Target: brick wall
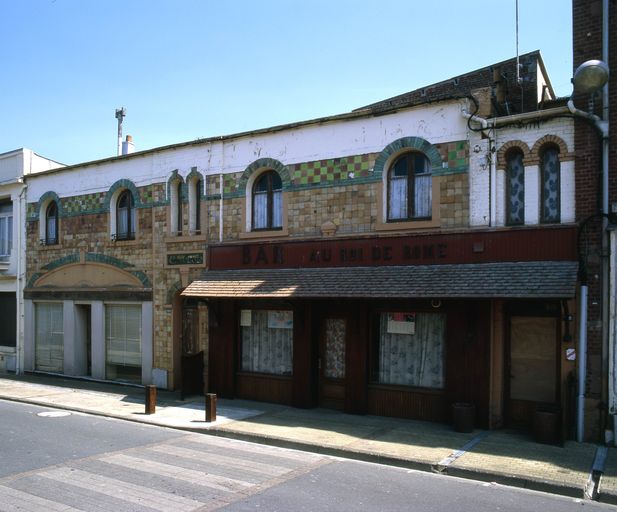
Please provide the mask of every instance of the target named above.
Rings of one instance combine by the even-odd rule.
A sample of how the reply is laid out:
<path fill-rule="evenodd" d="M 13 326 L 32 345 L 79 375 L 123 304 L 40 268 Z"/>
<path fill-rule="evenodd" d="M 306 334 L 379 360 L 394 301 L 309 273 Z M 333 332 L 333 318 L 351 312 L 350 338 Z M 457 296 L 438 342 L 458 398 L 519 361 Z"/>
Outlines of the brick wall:
<path fill-rule="evenodd" d="M 594 437 L 598 438 L 604 427 L 603 420 L 607 388 L 607 351 L 603 349 L 602 324 L 609 321 L 602 318 L 603 297 L 601 288 L 602 268 L 602 223 L 598 218 L 588 223 L 581 237 L 583 244 L 589 279 L 588 340 L 587 397 L 598 402 L 595 417 L 589 422 Z M 580 222 L 601 211 L 601 141 L 595 129 L 590 124 L 578 119 L 575 125 L 576 218 Z M 572 6 L 573 18 L 573 71 L 583 62 L 592 59 L 602 59 L 602 0 L 573 0 Z M 611 15 L 609 26 L 609 66 L 612 71 L 609 86 L 610 123 L 612 127 L 617 126 L 617 74 L 613 72 L 617 67 L 617 2 L 611 0 L 609 8 Z M 609 206 L 617 200 L 617 139 L 613 127 L 610 135 L 609 184 Z M 589 95 L 575 95 L 575 105 L 582 110 L 590 110 Z M 595 114 L 602 115 L 601 94 L 595 97 Z"/>

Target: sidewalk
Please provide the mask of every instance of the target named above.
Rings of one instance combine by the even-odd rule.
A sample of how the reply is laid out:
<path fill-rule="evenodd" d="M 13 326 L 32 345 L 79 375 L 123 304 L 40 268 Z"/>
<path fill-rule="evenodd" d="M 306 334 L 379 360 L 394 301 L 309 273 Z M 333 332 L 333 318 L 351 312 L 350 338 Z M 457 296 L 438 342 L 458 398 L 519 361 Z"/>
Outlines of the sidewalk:
<path fill-rule="evenodd" d="M 583 498 L 597 453 L 602 454 L 602 448 L 590 443 L 566 442 L 565 447 L 537 444 L 524 434 L 505 430 L 491 431 L 477 430 L 469 434 L 455 433 L 449 425 L 372 416 L 357 416 L 324 409 L 302 410 L 279 405 L 239 400 L 218 399 L 217 420 L 206 424 L 203 398 L 195 397 L 182 402 L 176 393 L 158 391 L 156 413 L 145 415 L 144 388 L 36 375 L 20 376 L 1 374 L 0 379 L 0 399 L 16 401 L 233 438 L 331 455 L 399 466 Z M 596 500 L 617 505 L 617 450 L 609 447 L 602 472 L 595 472 Z"/>

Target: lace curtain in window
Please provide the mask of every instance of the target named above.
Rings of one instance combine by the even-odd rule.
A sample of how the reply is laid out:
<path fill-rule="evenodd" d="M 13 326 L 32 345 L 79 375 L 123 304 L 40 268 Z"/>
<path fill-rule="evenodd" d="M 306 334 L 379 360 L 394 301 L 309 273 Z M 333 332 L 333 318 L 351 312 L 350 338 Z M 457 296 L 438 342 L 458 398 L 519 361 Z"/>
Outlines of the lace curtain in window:
<path fill-rule="evenodd" d="M 241 367 L 242 371 L 283 375 L 292 375 L 293 319 L 293 311 L 244 310 L 242 314 L 244 320 L 241 324 Z"/>
<path fill-rule="evenodd" d="M 380 320 L 378 383 L 430 388 L 444 388 L 444 354 L 446 319 L 445 314 L 427 313 L 415 313 L 415 325 L 413 334 L 403 334 L 396 332 L 389 332 L 388 325 L 392 313 L 382 313 Z"/>

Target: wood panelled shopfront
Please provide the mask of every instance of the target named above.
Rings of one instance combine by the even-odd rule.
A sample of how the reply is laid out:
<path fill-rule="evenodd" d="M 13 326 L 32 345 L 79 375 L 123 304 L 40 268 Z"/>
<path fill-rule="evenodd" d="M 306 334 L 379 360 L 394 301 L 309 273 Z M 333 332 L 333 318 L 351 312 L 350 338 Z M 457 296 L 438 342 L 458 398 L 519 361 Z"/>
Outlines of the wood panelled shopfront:
<path fill-rule="evenodd" d="M 497 379 L 505 375 L 503 360 L 496 370 L 494 352 L 504 348 L 495 346 L 495 310 L 505 303 L 478 283 L 476 290 L 457 283 L 425 282 L 425 294 L 402 294 L 410 279 L 397 280 L 397 272 L 403 268 L 440 269 L 441 260 L 450 272 L 463 274 L 494 260 L 496 251 L 503 257 L 499 235 L 470 235 L 408 237 L 270 244 L 226 245 L 210 247 L 210 267 L 203 275 L 203 282 L 191 284 L 182 294 L 207 300 L 209 311 L 209 390 L 227 398 L 240 398 L 286 404 L 301 408 L 324 407 L 355 413 L 410 418 L 443 422 L 450 420 L 451 404 L 458 402 L 474 403 L 478 427 L 491 428 L 496 409 L 505 407 L 491 398 Z M 573 259 L 574 230 L 546 230 L 541 245 L 550 244 L 556 262 Z M 319 275 L 325 254 L 334 267 L 357 267 L 351 283 L 349 269 L 340 269 L 337 285 Z M 385 274 L 384 292 L 370 288 L 368 275 L 392 262 L 391 272 Z M 509 255 L 521 261 L 536 261 L 537 246 L 528 239 L 525 252 L 519 248 Z M 417 254 L 424 263 L 400 267 L 406 254 Z M 507 300 L 508 284 L 499 283 L 495 289 L 502 289 Z M 272 268 L 272 273 L 253 273 L 252 269 Z M 220 268 L 221 280 L 208 281 Z M 552 348 L 559 353 L 559 342 L 555 339 Z M 570 272 L 568 280 L 575 281 L 575 273 Z M 507 303 L 525 302 L 514 298 Z M 460 260 L 468 265 L 457 267 Z M 312 266 L 314 272 L 303 271 Z"/>

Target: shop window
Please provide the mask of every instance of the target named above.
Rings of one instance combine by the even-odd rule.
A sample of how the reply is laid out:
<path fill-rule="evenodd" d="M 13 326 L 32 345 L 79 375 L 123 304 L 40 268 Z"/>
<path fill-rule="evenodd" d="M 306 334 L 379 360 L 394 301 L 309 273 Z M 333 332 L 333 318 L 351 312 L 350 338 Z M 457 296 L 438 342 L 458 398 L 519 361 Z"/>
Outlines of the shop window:
<path fill-rule="evenodd" d="M 523 154 L 520 149 L 516 148 L 510 150 L 506 155 L 506 181 L 507 191 L 506 193 L 507 225 L 520 225 L 524 224 L 525 198 L 525 187 Z"/>
<path fill-rule="evenodd" d="M 556 223 L 560 222 L 560 168 L 559 149 L 557 146 L 549 145 L 541 150 L 540 155 L 541 195 L 540 213 L 542 223 Z"/>
<path fill-rule="evenodd" d="M 141 379 L 141 305 L 111 305 L 107 304 L 105 308 L 105 333 L 106 355 L 106 378 L 110 380 L 119 380 L 140 383 Z"/>
<path fill-rule="evenodd" d="M 35 366 L 36 370 L 58 373 L 63 373 L 63 361 L 64 357 L 63 348 L 63 341 L 64 337 L 63 326 L 63 303 L 43 303 L 35 303 Z"/>
<path fill-rule="evenodd" d="M 271 170 L 263 173 L 255 180 L 252 191 L 252 230 L 270 230 L 282 228 L 282 182 L 278 173 Z"/>
<path fill-rule="evenodd" d="M 430 219 L 432 211 L 432 187 L 431 164 L 428 158 L 423 153 L 415 152 L 408 152 L 398 157 L 391 166 L 388 172 L 388 196 L 387 217 L 388 221 L 398 221 L 420 219 Z"/>
<path fill-rule="evenodd" d="M 240 367 L 241 371 L 280 375 L 292 375 L 293 341 L 293 312 L 289 310 L 241 310 L 241 362 Z"/>
<path fill-rule="evenodd" d="M 437 313 L 397 312 L 381 313 L 379 320 L 379 336 L 376 343 L 375 352 L 377 356 L 373 369 L 373 381 L 380 384 L 396 385 L 440 389 L 444 388 L 444 356 L 446 315 Z"/>
<path fill-rule="evenodd" d="M 0 261 L 7 261 L 11 255 L 13 239 L 13 207 L 11 201 L 0 202 Z"/>
<path fill-rule="evenodd" d="M 201 234 L 201 202 L 203 186 L 203 182 L 200 178 L 196 177 L 188 181 L 189 187 L 189 233 L 192 235 L 196 235 Z"/>
<path fill-rule="evenodd" d="M 171 231 L 172 235 L 182 236 L 183 221 L 182 210 L 182 181 L 176 180 L 171 183 L 170 188 L 171 219 Z"/>
<path fill-rule="evenodd" d="M 130 190 L 126 189 L 119 194 L 116 206 L 116 223 L 115 240 L 133 240 L 135 237 L 135 208 L 133 195 Z"/>
<path fill-rule="evenodd" d="M 58 243 L 58 209 L 55 201 L 51 201 L 46 209 L 45 216 L 45 232 L 44 245 L 54 245 Z"/>

